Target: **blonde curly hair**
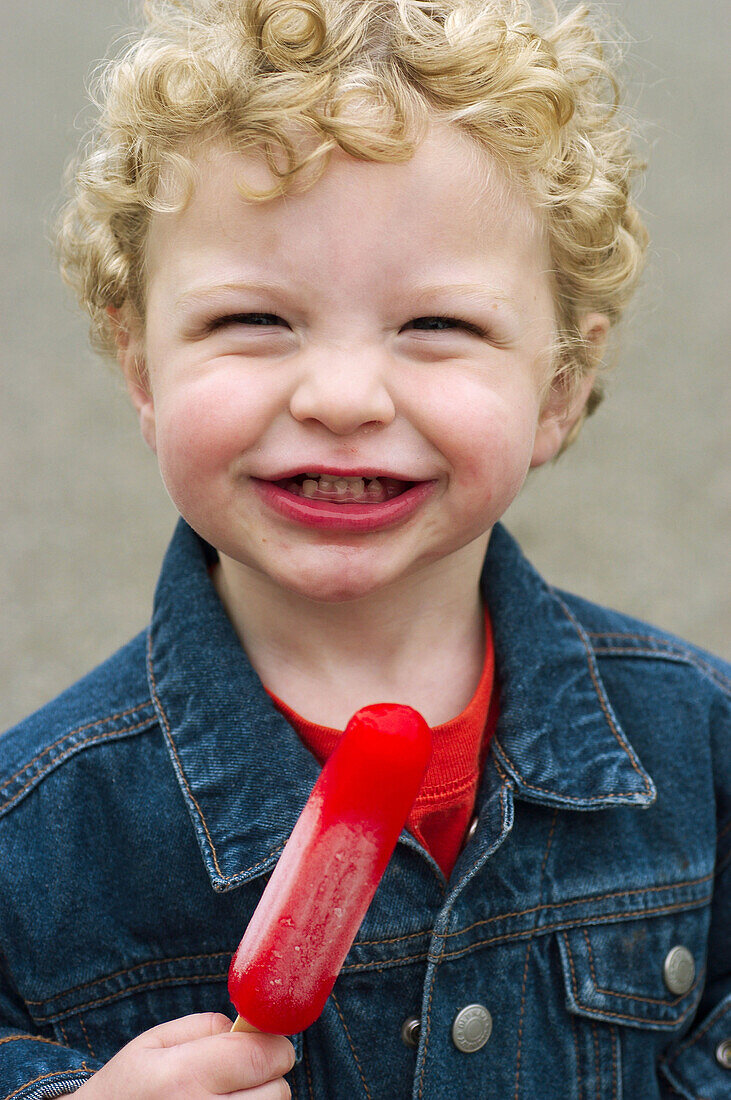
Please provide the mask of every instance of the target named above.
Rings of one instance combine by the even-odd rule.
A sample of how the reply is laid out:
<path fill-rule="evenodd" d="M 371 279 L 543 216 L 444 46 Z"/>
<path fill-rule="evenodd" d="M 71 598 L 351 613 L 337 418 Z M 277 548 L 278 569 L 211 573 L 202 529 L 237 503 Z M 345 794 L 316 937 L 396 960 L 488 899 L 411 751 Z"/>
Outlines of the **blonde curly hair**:
<path fill-rule="evenodd" d="M 207 138 L 263 152 L 276 182 L 269 192 L 245 194 L 250 201 L 266 201 L 286 192 L 296 181 L 316 182 L 335 147 L 363 161 L 402 162 L 410 158 L 433 118 L 453 124 L 499 162 L 543 218 L 551 250 L 557 323 L 556 368 L 572 382 L 596 365 L 594 351 L 579 329 L 580 317 L 595 310 L 615 324 L 619 320 L 642 271 L 648 236 L 629 193 L 635 173 L 644 167 L 634 156 L 632 127 L 621 113 L 618 81 L 583 2 L 563 15 L 547 0 L 399 0 L 149 0 L 144 6 L 146 27 L 120 57 L 102 67 L 98 80 L 99 123 L 71 172 L 71 193 L 59 217 L 57 240 L 61 271 L 91 315 L 92 344 L 104 353 L 115 353 L 114 324 L 107 310 L 130 302 L 144 320 L 144 251 L 151 212 L 183 205 L 194 186 L 193 151 Z M 160 182 L 172 172 L 186 185 L 175 201 L 163 197 Z M 591 413 L 602 397 L 598 382 L 586 407 Z"/>

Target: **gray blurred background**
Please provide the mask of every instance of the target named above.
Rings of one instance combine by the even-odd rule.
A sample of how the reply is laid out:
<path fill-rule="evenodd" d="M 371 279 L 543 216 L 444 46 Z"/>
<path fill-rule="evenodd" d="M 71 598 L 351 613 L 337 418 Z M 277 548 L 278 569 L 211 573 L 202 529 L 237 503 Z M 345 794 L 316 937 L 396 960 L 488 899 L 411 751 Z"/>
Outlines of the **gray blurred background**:
<path fill-rule="evenodd" d="M 604 6 L 620 18 L 631 40 L 626 81 L 634 113 L 642 119 L 649 170 L 639 200 L 652 236 L 650 263 L 624 335 L 607 398 L 575 447 L 556 466 L 533 474 L 506 522 L 551 582 L 645 619 L 731 658 L 729 545 L 731 486 L 728 421 L 729 403 L 728 200 L 729 0 L 616 0 Z M 146 624 L 160 561 L 176 518 L 114 372 L 87 349 L 86 322 L 56 273 L 47 238 L 65 164 L 89 121 L 84 86 L 90 71 L 130 23 L 130 0 L 0 0 L 0 82 L 4 134 L 0 149 L 0 525 L 3 549 L 0 576 L 0 730 L 43 703 L 121 645 Z"/>

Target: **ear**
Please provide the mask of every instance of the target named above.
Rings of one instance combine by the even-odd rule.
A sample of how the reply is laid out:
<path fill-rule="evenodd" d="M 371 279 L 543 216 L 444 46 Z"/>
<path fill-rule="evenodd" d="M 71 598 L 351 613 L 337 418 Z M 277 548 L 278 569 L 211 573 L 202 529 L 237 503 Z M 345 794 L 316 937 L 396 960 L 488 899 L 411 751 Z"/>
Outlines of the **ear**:
<path fill-rule="evenodd" d="M 113 326 L 117 352 L 117 358 L 123 372 L 128 392 L 138 414 L 142 435 L 151 450 L 156 453 L 156 439 L 154 403 L 144 356 L 144 341 L 141 321 L 128 303 L 119 308 L 108 307 L 107 312 Z"/>
<path fill-rule="evenodd" d="M 591 369 L 581 378 L 578 384 L 572 384 L 560 376 L 552 382 L 545 396 L 538 423 L 531 463 L 531 467 L 538 467 L 556 457 L 570 435 L 582 418 L 596 378 L 596 370 Z M 591 313 L 584 316 L 578 326 L 590 348 L 591 361 L 595 363 L 601 360 L 610 326 L 610 320 L 603 314 Z"/>

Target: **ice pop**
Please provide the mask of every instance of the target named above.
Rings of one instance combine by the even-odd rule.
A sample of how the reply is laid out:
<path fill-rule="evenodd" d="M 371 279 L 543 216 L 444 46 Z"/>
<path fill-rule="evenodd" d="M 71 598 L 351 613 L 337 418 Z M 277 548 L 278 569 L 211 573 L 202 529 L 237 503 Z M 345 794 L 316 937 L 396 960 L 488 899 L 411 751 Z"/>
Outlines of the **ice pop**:
<path fill-rule="evenodd" d="M 289 1035 L 304 1030 L 320 1015 L 396 845 L 422 781 L 431 753 L 431 732 L 422 716 L 410 707 L 385 703 L 364 707 L 352 717 L 336 747 L 328 759 L 293 830 L 230 965 L 228 981 L 229 995 L 239 1015 L 233 1030 L 256 1030 Z"/>

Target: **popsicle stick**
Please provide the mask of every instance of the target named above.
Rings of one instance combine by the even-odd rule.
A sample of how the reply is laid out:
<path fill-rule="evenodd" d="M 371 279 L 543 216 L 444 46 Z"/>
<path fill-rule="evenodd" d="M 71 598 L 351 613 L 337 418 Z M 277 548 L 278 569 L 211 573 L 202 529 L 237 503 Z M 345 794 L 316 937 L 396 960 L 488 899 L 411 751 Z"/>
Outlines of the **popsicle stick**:
<path fill-rule="evenodd" d="M 231 1029 L 231 1032 L 238 1032 L 259 1033 L 259 1030 L 247 1021 L 238 1015 Z"/>

